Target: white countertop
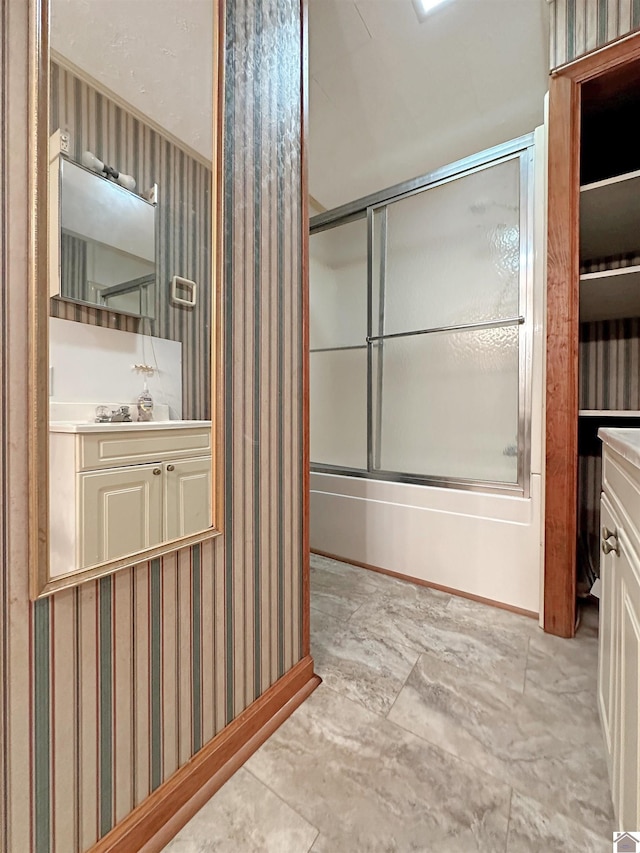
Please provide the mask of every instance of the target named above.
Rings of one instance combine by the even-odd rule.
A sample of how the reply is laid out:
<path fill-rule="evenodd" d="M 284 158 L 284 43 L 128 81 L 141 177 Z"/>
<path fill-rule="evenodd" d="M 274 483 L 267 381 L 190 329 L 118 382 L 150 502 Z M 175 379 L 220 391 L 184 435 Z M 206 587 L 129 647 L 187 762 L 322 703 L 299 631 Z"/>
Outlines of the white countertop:
<path fill-rule="evenodd" d="M 148 421 L 104 423 L 68 421 L 49 421 L 49 431 L 59 433 L 110 433 L 119 431 L 168 430 L 195 428 L 211 428 L 211 420 L 154 420 Z"/>
<path fill-rule="evenodd" d="M 618 453 L 625 459 L 634 465 L 640 468 L 640 429 L 626 428 L 603 428 L 598 429 L 598 436 L 604 444 L 610 447 Z"/>

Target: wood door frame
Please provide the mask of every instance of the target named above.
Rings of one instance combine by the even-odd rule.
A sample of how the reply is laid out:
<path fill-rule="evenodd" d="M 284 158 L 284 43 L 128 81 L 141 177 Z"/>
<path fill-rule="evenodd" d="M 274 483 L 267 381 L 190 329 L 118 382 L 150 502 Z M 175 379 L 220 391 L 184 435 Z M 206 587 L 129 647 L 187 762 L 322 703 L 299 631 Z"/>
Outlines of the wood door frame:
<path fill-rule="evenodd" d="M 629 62 L 640 60 L 640 33 L 636 32 L 554 70 L 550 77 L 549 99 L 547 269 L 546 442 L 544 601 L 544 631 L 564 637 L 572 637 L 575 632 L 578 446 L 579 260 L 579 217 L 581 88 L 583 84 Z"/>

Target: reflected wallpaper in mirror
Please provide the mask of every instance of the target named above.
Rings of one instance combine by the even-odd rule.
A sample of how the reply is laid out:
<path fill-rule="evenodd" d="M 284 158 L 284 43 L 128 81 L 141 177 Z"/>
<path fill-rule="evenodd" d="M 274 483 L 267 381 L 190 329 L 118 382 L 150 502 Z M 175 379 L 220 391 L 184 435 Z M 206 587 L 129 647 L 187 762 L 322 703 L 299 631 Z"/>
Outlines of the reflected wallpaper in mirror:
<path fill-rule="evenodd" d="M 193 536 L 212 528 L 212 492 L 211 373 L 213 288 L 212 284 L 213 4 L 208 0 L 155 0 L 151 16 L 149 0 L 92 0 L 51 0 L 50 130 L 50 182 L 59 196 L 50 200 L 50 245 L 57 245 L 59 268 L 50 270 L 50 580 L 103 567 L 116 568 L 167 543 Z M 195 305 L 181 304 L 171 295 L 174 277 L 193 282 Z"/>

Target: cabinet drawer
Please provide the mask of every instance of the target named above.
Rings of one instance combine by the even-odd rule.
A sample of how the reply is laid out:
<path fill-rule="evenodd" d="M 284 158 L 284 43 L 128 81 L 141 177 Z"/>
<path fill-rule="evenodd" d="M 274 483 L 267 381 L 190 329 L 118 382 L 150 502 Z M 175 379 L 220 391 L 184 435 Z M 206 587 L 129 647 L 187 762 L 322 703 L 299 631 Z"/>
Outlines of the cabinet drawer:
<path fill-rule="evenodd" d="M 104 433 L 78 436 L 78 446 L 77 471 L 84 471 L 157 461 L 206 456 L 211 454 L 211 429 L 187 429 L 151 430 L 133 434 L 120 432 L 110 435 Z"/>

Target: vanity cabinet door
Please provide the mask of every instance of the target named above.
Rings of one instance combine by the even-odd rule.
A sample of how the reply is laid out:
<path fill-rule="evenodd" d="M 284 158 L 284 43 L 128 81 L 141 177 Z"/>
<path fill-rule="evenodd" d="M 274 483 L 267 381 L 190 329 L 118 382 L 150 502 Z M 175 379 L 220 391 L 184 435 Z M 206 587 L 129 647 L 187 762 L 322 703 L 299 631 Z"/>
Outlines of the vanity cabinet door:
<path fill-rule="evenodd" d="M 78 563 L 81 568 L 132 554 L 163 542 L 162 515 L 163 487 L 164 472 L 161 463 L 117 468 L 106 471 L 78 474 L 79 512 Z"/>
<path fill-rule="evenodd" d="M 610 782 L 613 787 L 612 762 L 614 745 L 613 741 L 615 694 L 617 679 L 619 622 L 618 613 L 618 568 L 619 560 L 615 551 L 604 552 L 601 547 L 600 556 L 600 575 L 602 587 L 600 606 L 598 684 L 597 696 L 606 752 Z M 607 499 L 603 494 L 601 501 L 601 528 L 617 533 L 620 527 Z M 606 541 L 602 537 L 601 546 Z"/>
<path fill-rule="evenodd" d="M 212 490 L 211 471 L 211 457 L 203 457 L 164 464 L 165 514 L 165 538 L 169 540 L 203 531 L 211 527 L 211 494 Z"/>
<path fill-rule="evenodd" d="M 619 621 L 620 639 L 618 677 L 618 706 L 616 710 L 616 726 L 614 750 L 614 779 L 613 794 L 620 828 L 629 831 L 636 830 L 640 824 L 640 559 L 630 544 L 623 530 L 620 537 L 619 578 Z"/>

